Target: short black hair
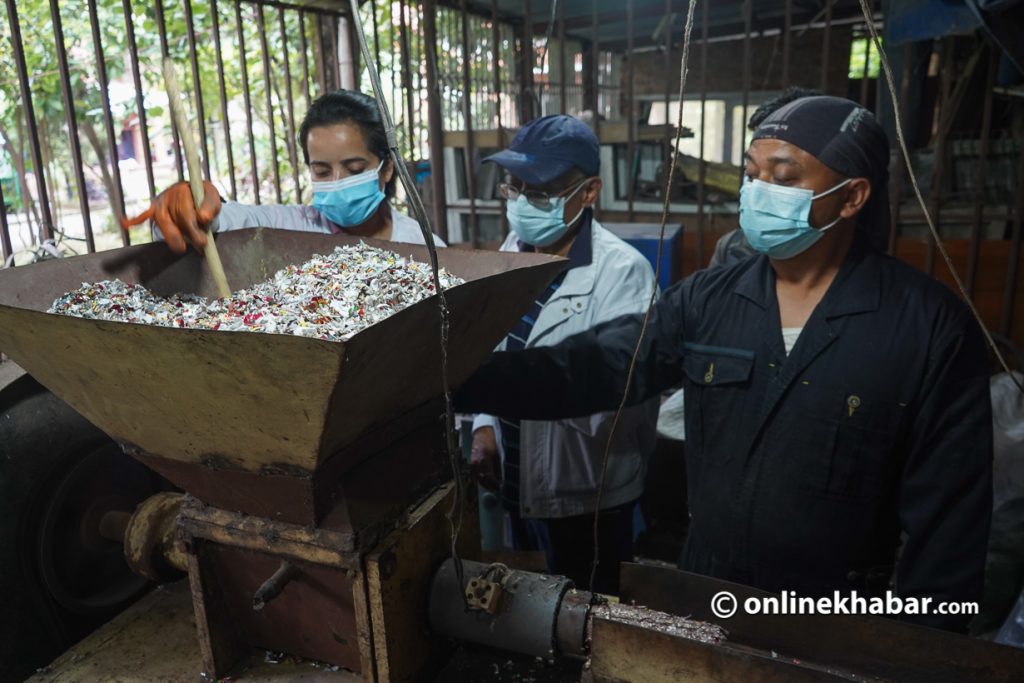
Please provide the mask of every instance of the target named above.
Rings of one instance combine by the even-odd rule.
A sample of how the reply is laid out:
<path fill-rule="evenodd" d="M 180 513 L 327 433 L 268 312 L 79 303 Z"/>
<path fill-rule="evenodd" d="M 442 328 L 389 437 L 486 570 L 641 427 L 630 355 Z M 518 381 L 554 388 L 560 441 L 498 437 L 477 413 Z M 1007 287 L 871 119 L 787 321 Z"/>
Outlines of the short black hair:
<path fill-rule="evenodd" d="M 761 104 L 751 115 L 748 121 L 747 128 L 752 131 L 756 130 L 764 120 L 781 107 L 795 100 L 813 96 L 820 96 L 826 94 L 817 89 L 793 86 L 788 88 L 776 97 Z"/>
<path fill-rule="evenodd" d="M 368 149 L 386 163 L 390 158 L 386 134 L 380 110 L 375 99 L 359 92 L 342 89 L 326 93 L 312 102 L 301 124 L 299 131 L 299 140 L 305 163 L 309 165 L 308 138 L 311 129 L 345 123 L 353 123 L 359 126 L 366 140 Z M 391 178 L 385 185 L 385 193 L 388 198 L 393 198 L 395 194 L 397 175 L 397 168 Z"/>

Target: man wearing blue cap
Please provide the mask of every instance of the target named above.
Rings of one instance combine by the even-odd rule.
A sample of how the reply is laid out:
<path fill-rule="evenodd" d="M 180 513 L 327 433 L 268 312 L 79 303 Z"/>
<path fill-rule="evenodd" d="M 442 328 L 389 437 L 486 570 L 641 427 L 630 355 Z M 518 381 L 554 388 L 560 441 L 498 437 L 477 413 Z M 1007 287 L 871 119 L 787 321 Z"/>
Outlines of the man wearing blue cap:
<path fill-rule="evenodd" d="M 619 316 L 644 311 L 654 286 L 653 270 L 641 254 L 598 224 L 591 210 L 601 189 L 599 143 L 590 128 L 575 118 L 555 114 L 526 123 L 506 149 L 484 160 L 499 164 L 509 175 L 498 189 L 507 200 L 507 215 L 511 231 L 502 251 L 536 251 L 568 257 L 567 269 L 557 278 L 507 336 L 499 349 L 509 351 L 549 346 Z M 474 424 L 474 466 L 484 480 L 494 480 L 501 459 L 501 493 L 512 520 L 513 542 L 519 550 L 538 547 L 546 552 L 550 572 L 570 576 L 579 587 L 589 587 L 593 550 L 592 529 L 598 483 L 614 412 L 602 412 L 558 421 L 510 420 L 498 411 L 497 416 L 479 415 Z M 654 447 L 657 403 L 655 399 L 627 409 L 621 417 L 610 452 L 599 521 L 600 562 L 593 589 L 603 592 L 617 591 L 619 562 L 632 560 L 633 510 L 642 492 L 647 459 Z M 499 382 L 489 388 L 498 394 L 504 389 Z"/>
<path fill-rule="evenodd" d="M 681 384 L 686 392 L 686 457 L 690 527 L 680 566 L 687 570 L 802 598 L 872 597 L 900 604 L 888 614 L 924 625 L 964 631 L 982 592 L 992 499 L 992 423 L 986 353 L 981 330 L 968 309 L 946 286 L 884 253 L 889 230 L 888 138 L 870 112 L 847 99 L 823 96 L 801 98 L 776 110 L 761 123 L 746 154 L 746 176 L 740 196 L 740 226 L 757 255 L 736 263 L 700 271 L 665 292 L 652 313 L 627 398 L 634 403 Z M 497 354 L 458 392 L 456 407 L 496 411 L 523 419 L 556 419 L 615 407 L 626 393 L 626 379 L 643 316 L 627 315 L 579 334 L 553 347 Z"/>

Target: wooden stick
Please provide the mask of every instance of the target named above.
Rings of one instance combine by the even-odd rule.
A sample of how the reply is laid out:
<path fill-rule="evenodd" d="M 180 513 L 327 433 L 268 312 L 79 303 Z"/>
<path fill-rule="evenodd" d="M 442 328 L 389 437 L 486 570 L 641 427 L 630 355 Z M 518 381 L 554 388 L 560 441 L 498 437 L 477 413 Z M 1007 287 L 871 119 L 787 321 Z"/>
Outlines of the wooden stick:
<path fill-rule="evenodd" d="M 181 101 L 181 92 L 173 64 L 169 58 L 163 60 L 163 71 L 166 90 L 174 121 L 177 126 L 184 149 L 187 164 L 189 183 L 197 212 L 205 195 L 198 148 Z M 220 297 L 229 297 L 231 293 L 217 248 L 211 225 L 206 227 L 208 238 L 207 245 L 203 251 Z"/>

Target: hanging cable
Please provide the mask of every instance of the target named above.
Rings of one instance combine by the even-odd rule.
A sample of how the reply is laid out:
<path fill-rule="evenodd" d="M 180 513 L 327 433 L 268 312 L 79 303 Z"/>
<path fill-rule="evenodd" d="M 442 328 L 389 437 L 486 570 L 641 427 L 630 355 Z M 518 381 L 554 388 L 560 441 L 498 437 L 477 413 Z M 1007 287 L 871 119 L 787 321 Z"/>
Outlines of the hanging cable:
<path fill-rule="evenodd" d="M 453 478 L 454 493 L 452 503 L 447 515 L 451 536 L 451 555 L 460 586 L 463 582 L 463 566 L 457 552 L 457 545 L 461 528 L 464 497 L 464 484 L 460 459 L 454 436 L 454 415 L 448 365 L 448 341 L 450 325 L 450 313 L 445 292 L 439 277 L 438 259 L 431 224 L 421 197 L 413 179 L 401 157 L 395 125 L 384 96 L 377 64 L 372 57 L 363 28 L 357 0 L 349 0 L 350 11 L 360 49 L 381 114 L 393 167 L 398 174 L 407 195 L 411 209 L 420 227 L 429 256 L 434 285 L 437 293 L 440 316 L 440 342 L 442 382 L 445 412 L 445 443 Z M 429 46 L 428 59 L 432 58 L 434 46 Z M 444 163 L 441 158 L 431 163 Z"/>
<path fill-rule="evenodd" d="M 594 585 L 599 559 L 599 534 L 600 506 L 604 491 L 608 463 L 617 426 L 624 411 L 634 375 L 638 357 L 658 294 L 658 283 L 660 278 L 665 231 L 669 214 L 672 183 L 677 163 L 679 145 L 682 138 L 683 106 L 693 21 L 697 0 L 689 0 L 680 65 L 680 75 L 678 105 L 677 126 L 664 196 L 662 216 L 660 222 L 658 247 L 655 265 L 655 275 L 649 300 L 639 336 L 629 366 L 623 396 L 616 411 L 608 437 L 602 460 L 595 505 L 592 530 L 594 548 L 589 587 L 592 592 L 592 603 L 598 600 Z M 666 110 L 666 122 L 669 114 Z M 672 27 L 668 27 L 669 34 Z"/>
<path fill-rule="evenodd" d="M 960 293 L 980 327 L 989 345 L 995 354 L 1000 364 L 1020 391 L 1024 394 L 1024 385 L 1014 372 L 1012 372 L 966 289 L 941 239 L 921 192 L 913 170 L 902 126 L 900 104 L 897 97 L 891 68 L 886 54 L 883 50 L 869 5 L 867 0 L 859 0 L 862 11 L 875 48 L 879 55 L 883 69 L 886 83 L 892 102 L 897 140 L 908 175 L 916 197 L 919 203 L 932 237 Z M 896 231 L 897 226 L 891 228 Z M 893 200 L 899 201 L 898 197 Z"/>

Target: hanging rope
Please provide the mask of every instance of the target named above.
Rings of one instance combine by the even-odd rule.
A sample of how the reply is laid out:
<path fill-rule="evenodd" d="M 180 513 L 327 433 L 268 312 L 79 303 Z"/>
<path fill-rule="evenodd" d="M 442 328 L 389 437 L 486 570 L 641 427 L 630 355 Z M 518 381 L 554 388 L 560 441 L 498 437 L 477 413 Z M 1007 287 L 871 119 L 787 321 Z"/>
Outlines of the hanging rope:
<path fill-rule="evenodd" d="M 608 437 L 602 460 L 595 505 L 592 530 L 594 549 L 589 585 L 592 592 L 599 562 L 599 534 L 600 506 L 604 491 L 608 463 L 616 430 L 622 414 L 625 408 L 635 371 L 637 360 L 657 297 L 661 270 L 665 231 L 669 214 L 672 183 L 677 163 L 679 144 L 682 138 L 683 105 L 693 21 L 697 0 L 690 0 L 687 13 L 684 31 L 684 39 L 680 64 L 680 78 L 678 104 L 677 127 L 664 197 L 660 227 L 654 281 L 641 329 L 631 360 L 622 399 L 616 411 Z M 591 600 L 597 602 L 596 591 Z M 672 44 L 668 39 L 666 49 Z M 669 116 L 666 109 L 666 122 Z M 670 26 L 668 32 L 670 37 Z"/>
<path fill-rule="evenodd" d="M 461 586 L 463 581 L 463 566 L 457 552 L 457 545 L 462 523 L 462 512 L 465 496 L 460 457 L 454 434 L 454 415 L 448 365 L 448 344 L 450 324 L 450 313 L 445 292 L 439 277 L 439 268 L 436 248 L 434 244 L 432 227 L 421 197 L 411 175 L 401 157 L 395 124 L 385 99 L 377 65 L 372 57 L 361 22 L 357 0 L 350 0 L 351 19 L 354 25 L 360 49 L 382 117 L 392 162 L 406 192 L 413 213 L 419 224 L 429 256 L 433 280 L 437 292 L 440 317 L 440 342 L 442 382 L 445 412 L 445 442 L 454 484 L 454 495 L 447 517 L 449 522 L 451 546 L 450 550 L 457 577 Z M 439 159 L 431 162 L 440 164 L 444 161 Z M 435 46 L 428 46 L 432 52 Z"/>

